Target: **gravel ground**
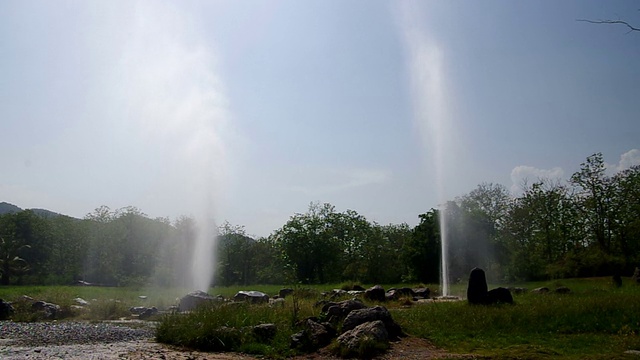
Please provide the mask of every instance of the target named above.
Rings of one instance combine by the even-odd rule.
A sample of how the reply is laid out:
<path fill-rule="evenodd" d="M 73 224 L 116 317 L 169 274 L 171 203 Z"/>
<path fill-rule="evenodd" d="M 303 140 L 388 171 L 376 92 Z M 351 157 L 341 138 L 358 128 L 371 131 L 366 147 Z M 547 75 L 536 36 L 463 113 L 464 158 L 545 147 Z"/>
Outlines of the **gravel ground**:
<path fill-rule="evenodd" d="M 247 355 L 234 353 L 207 353 L 175 348 L 154 342 L 154 322 L 103 322 L 99 323 L 79 322 L 52 322 L 18 323 L 7 321 L 0 321 L 0 359 L 5 360 L 31 359 L 36 360 L 54 359 L 77 360 L 83 359 L 96 360 L 112 360 L 116 359 L 141 360 L 161 359 L 190 360 L 255 360 L 256 358 Z M 473 356 L 450 354 L 433 346 L 427 340 L 408 337 L 392 344 L 390 351 L 377 359 L 384 360 L 399 359 L 406 360 L 456 358 L 473 359 Z M 319 360 L 336 359 L 325 348 L 315 353 L 297 356 L 291 360 Z"/>
<path fill-rule="evenodd" d="M 233 353 L 223 354 L 205 353 L 173 348 L 153 341 L 155 324 L 151 322 L 102 322 L 98 323 L 82 322 L 54 322 L 16 323 L 9 321 L 0 321 L 0 360 L 17 360 L 30 359 L 37 360 L 54 359 L 77 360 L 83 359 L 98 360 L 126 359 L 133 360 L 167 359 L 184 360 L 217 360 L 252 359 L 252 357 Z"/>

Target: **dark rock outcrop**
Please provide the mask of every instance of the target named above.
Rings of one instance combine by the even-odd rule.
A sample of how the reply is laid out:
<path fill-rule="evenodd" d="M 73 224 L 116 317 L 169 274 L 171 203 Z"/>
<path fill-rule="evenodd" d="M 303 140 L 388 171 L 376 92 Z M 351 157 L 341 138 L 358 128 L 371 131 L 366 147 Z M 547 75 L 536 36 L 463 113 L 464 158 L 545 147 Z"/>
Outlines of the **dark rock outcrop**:
<path fill-rule="evenodd" d="M 571 292 L 571 291 L 568 287 L 564 286 L 560 286 L 555 289 L 554 292 L 558 294 L 567 294 Z"/>
<path fill-rule="evenodd" d="M 386 293 L 383 287 L 379 285 L 376 285 L 366 290 L 364 294 L 365 299 L 372 301 L 383 302 L 386 300 Z"/>
<path fill-rule="evenodd" d="M 470 304 L 479 305 L 486 305 L 504 303 L 513 304 L 513 298 L 509 289 L 500 287 L 489 291 L 488 290 L 485 273 L 481 268 L 473 268 L 470 274 L 467 292 L 467 299 Z"/>
<path fill-rule="evenodd" d="M 545 287 L 538 287 L 540 288 L 536 288 L 532 290 L 531 289 L 531 293 L 538 294 L 544 294 L 549 292 L 550 291 L 549 288 Z"/>
<path fill-rule="evenodd" d="M 467 299 L 470 304 L 484 304 L 488 290 L 485 273 L 483 269 L 477 268 L 473 268 L 470 274 L 467 292 Z"/>
<path fill-rule="evenodd" d="M 428 288 L 415 288 L 417 289 L 413 289 L 413 291 L 416 297 L 420 298 L 427 299 L 430 297 L 431 293 L 430 289 Z"/>

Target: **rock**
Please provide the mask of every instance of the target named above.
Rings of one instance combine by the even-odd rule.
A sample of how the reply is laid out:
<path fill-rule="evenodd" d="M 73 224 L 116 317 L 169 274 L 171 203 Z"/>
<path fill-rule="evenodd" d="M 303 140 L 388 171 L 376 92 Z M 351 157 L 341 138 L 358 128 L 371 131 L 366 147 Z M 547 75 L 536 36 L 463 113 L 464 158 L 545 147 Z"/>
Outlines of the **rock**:
<path fill-rule="evenodd" d="M 498 287 L 487 292 L 485 302 L 488 304 L 495 304 L 504 303 L 513 304 L 513 298 L 510 291 L 506 288 Z"/>
<path fill-rule="evenodd" d="M 545 287 L 538 287 L 540 288 L 536 288 L 532 290 L 531 289 L 531 293 L 538 294 L 544 294 L 549 292 L 550 291 L 549 288 Z"/>
<path fill-rule="evenodd" d="M 42 301 L 37 301 L 32 304 L 32 309 L 37 311 L 41 311 L 46 319 L 55 319 L 60 313 L 61 308 L 59 305 Z"/>
<path fill-rule="evenodd" d="M 275 324 L 269 323 L 257 325 L 253 327 L 252 331 L 257 340 L 261 342 L 270 342 L 275 336 L 277 332 L 277 328 Z"/>
<path fill-rule="evenodd" d="M 321 310 L 324 313 L 330 316 L 334 316 L 340 319 L 344 318 L 352 311 L 365 308 L 367 307 L 358 299 L 352 299 L 339 302 L 328 302 L 324 304 Z"/>
<path fill-rule="evenodd" d="M 138 315 L 138 318 L 142 320 L 145 320 L 149 318 L 154 315 L 158 314 L 158 310 L 156 307 L 152 307 L 150 308 L 146 308 L 143 312 Z"/>
<path fill-rule="evenodd" d="M 386 301 L 387 300 L 397 300 L 403 297 L 413 298 L 415 295 L 414 291 L 410 288 L 398 288 L 400 289 L 390 288 L 385 294 Z"/>
<path fill-rule="evenodd" d="M 6 302 L 4 300 L 0 299 L 0 320 L 5 320 L 9 318 L 12 314 L 14 311 L 14 309 L 11 304 L 12 303 Z"/>
<path fill-rule="evenodd" d="M 178 311 L 183 312 L 187 311 L 191 311 L 199 306 L 217 301 L 217 298 L 212 296 L 205 292 L 201 291 L 195 291 L 188 294 L 181 298 L 179 302 Z"/>
<path fill-rule="evenodd" d="M 571 292 L 571 291 L 568 287 L 564 286 L 560 286 L 555 289 L 554 292 L 558 294 L 567 294 Z"/>
<path fill-rule="evenodd" d="M 258 291 L 240 291 L 234 296 L 233 300 L 239 302 L 244 301 L 252 303 L 268 303 L 270 297 L 266 294 Z"/>
<path fill-rule="evenodd" d="M 311 319 L 307 319 L 304 324 L 305 329 L 291 336 L 290 348 L 297 348 L 306 351 L 314 351 L 329 344 L 336 334 L 334 329 L 326 324 L 321 324 Z"/>
<path fill-rule="evenodd" d="M 365 299 L 372 301 L 383 302 L 386 300 L 386 293 L 383 287 L 379 285 L 376 285 L 366 290 L 364 294 Z"/>
<path fill-rule="evenodd" d="M 278 295 L 280 298 L 284 298 L 289 295 L 291 295 L 294 291 L 293 289 L 289 288 L 282 288 L 284 289 L 280 289 Z"/>
<path fill-rule="evenodd" d="M 274 307 L 281 307 L 281 308 L 285 306 L 285 300 L 286 299 L 278 297 L 280 298 L 270 299 L 269 300 L 269 306 Z"/>
<path fill-rule="evenodd" d="M 384 323 L 379 320 L 368 322 L 359 325 L 353 329 L 345 332 L 337 338 L 337 342 L 343 349 L 342 353 L 347 356 L 370 357 L 376 353 L 388 348 L 389 344 L 389 335 Z"/>
<path fill-rule="evenodd" d="M 510 287 L 509 290 L 514 294 L 518 295 L 523 294 L 527 292 L 527 290 L 526 288 L 518 287 Z"/>
<path fill-rule="evenodd" d="M 488 288 L 486 280 L 485 273 L 482 269 L 478 268 L 473 268 L 470 274 L 467 292 L 467 299 L 470 304 L 486 304 L 486 296 L 488 292 Z"/>
<path fill-rule="evenodd" d="M 90 303 L 83 299 L 78 297 L 73 300 L 75 303 L 81 306 L 85 306 L 90 305 L 88 304 Z"/>
<path fill-rule="evenodd" d="M 133 307 L 129 308 L 129 312 L 134 315 L 139 315 L 146 311 L 147 309 L 148 308 L 141 306 L 137 306 L 139 307 Z"/>
<path fill-rule="evenodd" d="M 415 288 L 417 289 L 413 289 L 413 291 L 416 297 L 420 298 L 427 299 L 431 296 L 430 295 L 431 292 L 429 288 Z"/>
<path fill-rule="evenodd" d="M 374 307 L 355 310 L 350 312 L 345 319 L 342 326 L 342 332 L 354 329 L 359 325 L 369 322 L 379 320 L 383 322 L 390 338 L 397 338 L 404 335 L 400 327 L 392 318 L 388 310 L 382 306 L 374 306 Z"/>

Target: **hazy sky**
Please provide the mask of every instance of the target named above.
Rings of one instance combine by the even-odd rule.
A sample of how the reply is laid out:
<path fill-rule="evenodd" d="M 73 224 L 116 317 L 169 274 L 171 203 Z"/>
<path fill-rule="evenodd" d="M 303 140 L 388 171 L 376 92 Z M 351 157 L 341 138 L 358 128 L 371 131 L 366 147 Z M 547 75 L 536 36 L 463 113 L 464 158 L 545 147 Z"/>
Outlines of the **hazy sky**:
<path fill-rule="evenodd" d="M 601 151 L 612 170 L 640 163 L 640 32 L 628 33 L 624 26 L 588 24 L 575 19 L 625 19 L 640 27 L 640 7 L 636 1 L 318 1 L 4 1 L 0 3 L 0 199 L 27 209 L 37 206 L 80 218 L 102 204 L 113 208 L 134 205 L 153 218 L 196 214 L 213 202 L 216 220 L 245 226 L 249 234 L 264 236 L 283 225 L 292 214 L 306 211 L 311 201 L 330 202 L 340 211 L 352 209 L 379 223 L 417 223 L 417 216 L 445 200 L 467 193 L 482 182 L 500 183 L 515 191 L 522 180 L 554 175 L 567 180 L 588 155 Z"/>

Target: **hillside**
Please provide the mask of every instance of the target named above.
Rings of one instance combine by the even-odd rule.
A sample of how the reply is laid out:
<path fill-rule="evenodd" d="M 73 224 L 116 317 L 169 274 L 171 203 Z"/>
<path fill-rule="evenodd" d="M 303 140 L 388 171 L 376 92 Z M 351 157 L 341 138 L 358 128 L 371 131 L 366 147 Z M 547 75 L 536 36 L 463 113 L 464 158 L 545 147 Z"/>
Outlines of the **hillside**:
<path fill-rule="evenodd" d="M 15 205 L 5 202 L 0 202 L 0 215 L 11 213 L 17 213 L 25 210 Z M 30 209 L 26 209 L 33 211 L 37 215 L 44 218 L 48 218 L 55 217 L 63 215 L 62 214 L 45 209 L 35 208 Z"/>

